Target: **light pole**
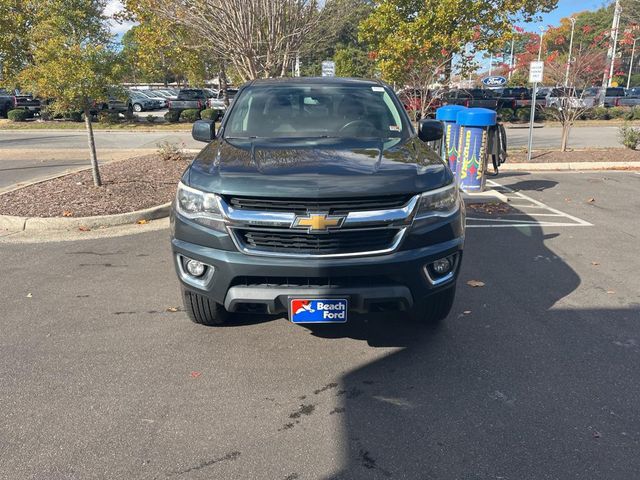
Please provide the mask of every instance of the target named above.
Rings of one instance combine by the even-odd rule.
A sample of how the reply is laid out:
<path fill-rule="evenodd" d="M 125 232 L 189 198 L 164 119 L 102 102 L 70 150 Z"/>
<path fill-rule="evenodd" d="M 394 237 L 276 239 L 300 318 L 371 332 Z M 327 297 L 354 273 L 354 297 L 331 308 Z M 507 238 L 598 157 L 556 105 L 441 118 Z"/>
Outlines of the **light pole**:
<path fill-rule="evenodd" d="M 537 82 L 534 82 L 533 85 L 531 103 L 530 112 L 529 133 L 528 142 L 527 157 L 528 161 L 530 163 L 532 154 L 533 131 L 535 114 L 537 95 Z M 540 41 L 538 55 L 537 60 L 540 61 L 541 57 L 543 38 L 545 31 L 545 26 L 540 26 Z"/>
<path fill-rule="evenodd" d="M 571 30 L 569 50 L 567 61 L 566 69 L 564 86 L 568 88 L 568 84 L 570 68 L 574 35 L 574 31 L 576 22 L 576 17 L 570 17 L 571 25 Z"/>
<path fill-rule="evenodd" d="M 605 96 L 606 92 L 606 88 L 611 86 L 611 78 L 613 74 L 615 59 L 616 48 L 621 11 L 620 0 L 616 0 L 610 35 L 610 39 L 609 48 L 607 54 L 607 59 L 610 63 L 609 68 L 604 70 L 599 104 L 604 105 Z"/>
<path fill-rule="evenodd" d="M 512 72 L 514 64 L 513 59 L 514 49 L 514 45 L 515 37 L 512 37 L 511 44 L 510 52 L 509 69 L 508 76 L 508 80 L 511 80 Z"/>
<path fill-rule="evenodd" d="M 633 43 L 630 62 L 629 69 L 629 71 L 627 79 L 627 84 L 626 88 L 629 89 L 632 72 L 633 63 L 635 51 L 636 41 L 640 39 L 640 37 L 638 37 L 633 39 Z"/>

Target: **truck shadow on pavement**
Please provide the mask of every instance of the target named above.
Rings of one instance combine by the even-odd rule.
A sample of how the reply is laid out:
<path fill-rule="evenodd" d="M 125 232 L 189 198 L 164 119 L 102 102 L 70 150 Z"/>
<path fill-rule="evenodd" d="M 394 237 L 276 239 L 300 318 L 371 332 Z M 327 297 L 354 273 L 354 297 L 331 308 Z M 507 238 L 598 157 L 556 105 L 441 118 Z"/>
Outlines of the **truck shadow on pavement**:
<path fill-rule="evenodd" d="M 632 478 L 639 465 L 637 451 L 640 425 L 635 398 L 640 398 L 636 341 L 623 336 L 637 314 L 635 309 L 583 309 L 565 299 L 582 283 L 576 272 L 544 244 L 558 234 L 545 234 L 540 227 L 468 229 L 466 250 L 455 305 L 448 319 L 438 328 L 425 328 L 405 321 L 400 313 L 374 317 L 335 329 L 315 328 L 312 334 L 327 337 L 345 336 L 366 341 L 372 346 L 394 346 L 387 355 L 347 374 L 341 379 L 344 465 L 331 479 L 405 478 L 410 479 L 453 479 Z M 473 288 L 465 283 L 472 279 L 484 281 L 485 287 Z"/>

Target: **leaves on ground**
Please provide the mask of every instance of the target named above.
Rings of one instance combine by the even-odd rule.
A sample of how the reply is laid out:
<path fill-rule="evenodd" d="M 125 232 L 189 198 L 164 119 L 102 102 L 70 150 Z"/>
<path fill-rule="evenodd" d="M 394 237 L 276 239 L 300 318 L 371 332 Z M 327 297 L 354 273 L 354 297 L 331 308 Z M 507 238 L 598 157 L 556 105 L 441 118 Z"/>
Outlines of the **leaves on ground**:
<path fill-rule="evenodd" d="M 191 371 L 190 373 L 190 377 L 193 378 L 199 378 L 202 374 L 202 372 L 196 371 Z"/>
<path fill-rule="evenodd" d="M 606 293 L 610 295 L 616 294 L 615 293 L 615 291 L 613 290 L 607 290 Z"/>
<path fill-rule="evenodd" d="M 171 313 L 177 312 L 180 310 L 177 307 L 171 306 L 166 309 L 167 312 L 173 312 Z"/>
<path fill-rule="evenodd" d="M 467 205 L 467 207 L 477 213 L 483 213 L 491 215 L 494 214 L 504 214 L 516 211 L 512 207 L 505 203 L 501 202 L 487 202 L 485 203 L 474 203 Z"/>
<path fill-rule="evenodd" d="M 476 287 L 484 287 L 485 285 L 485 283 L 481 281 L 477 280 L 470 280 L 466 282 L 467 284 L 468 285 L 475 288 Z"/>
<path fill-rule="evenodd" d="M 595 203 L 595 198 L 591 197 L 587 200 L 587 203 Z"/>
<path fill-rule="evenodd" d="M 600 265 L 600 263 L 596 261 L 592 261 L 591 264 L 591 265 L 596 266 Z"/>
<path fill-rule="evenodd" d="M 62 214 L 63 217 L 72 217 L 74 213 L 68 210 L 64 210 Z"/>
<path fill-rule="evenodd" d="M 29 292 L 28 294 L 27 292 L 26 298 L 32 298 L 33 296 L 31 292 Z"/>
<path fill-rule="evenodd" d="M 84 226 L 80 226 L 78 229 L 78 230 L 83 232 L 87 232 L 91 230 L 89 227 Z"/>
<path fill-rule="evenodd" d="M 149 221 L 145 219 L 141 219 L 137 221 L 137 224 L 143 225 L 149 223 Z"/>

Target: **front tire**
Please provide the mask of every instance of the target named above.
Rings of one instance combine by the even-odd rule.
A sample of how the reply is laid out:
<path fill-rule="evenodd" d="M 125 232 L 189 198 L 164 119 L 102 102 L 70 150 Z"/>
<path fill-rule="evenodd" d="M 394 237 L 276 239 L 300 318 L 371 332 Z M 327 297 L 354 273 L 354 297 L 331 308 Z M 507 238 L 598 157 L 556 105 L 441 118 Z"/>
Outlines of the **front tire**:
<path fill-rule="evenodd" d="M 199 324 L 209 326 L 215 326 L 224 324 L 228 317 L 228 313 L 223 306 L 211 300 L 207 297 L 191 291 L 182 288 L 184 309 L 192 322 Z"/>
<path fill-rule="evenodd" d="M 136 104 L 133 105 L 133 110 L 136 112 L 142 112 L 143 109 L 141 105 L 136 103 Z"/>
<path fill-rule="evenodd" d="M 435 294 L 425 298 L 420 299 L 415 303 L 409 313 L 412 320 L 425 324 L 436 325 L 440 323 L 447 317 L 451 310 L 454 302 L 456 290 L 455 284 Z"/>

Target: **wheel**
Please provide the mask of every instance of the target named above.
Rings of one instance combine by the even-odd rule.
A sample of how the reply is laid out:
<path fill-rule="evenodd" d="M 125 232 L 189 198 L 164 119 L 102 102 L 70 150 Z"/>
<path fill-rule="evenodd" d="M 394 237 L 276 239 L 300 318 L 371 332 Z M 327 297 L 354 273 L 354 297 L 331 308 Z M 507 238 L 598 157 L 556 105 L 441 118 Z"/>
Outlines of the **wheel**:
<path fill-rule="evenodd" d="M 143 109 L 141 105 L 137 103 L 133 105 L 133 110 L 136 112 L 142 112 Z"/>
<path fill-rule="evenodd" d="M 183 302 L 185 310 L 191 320 L 195 323 L 210 326 L 223 325 L 228 317 L 228 313 L 223 306 L 200 294 L 182 288 L 183 298 Z"/>
<path fill-rule="evenodd" d="M 436 325 L 445 319 L 448 315 L 454 303 L 456 288 L 455 284 L 435 294 L 417 301 L 409 312 L 411 319 L 422 323 Z"/>

